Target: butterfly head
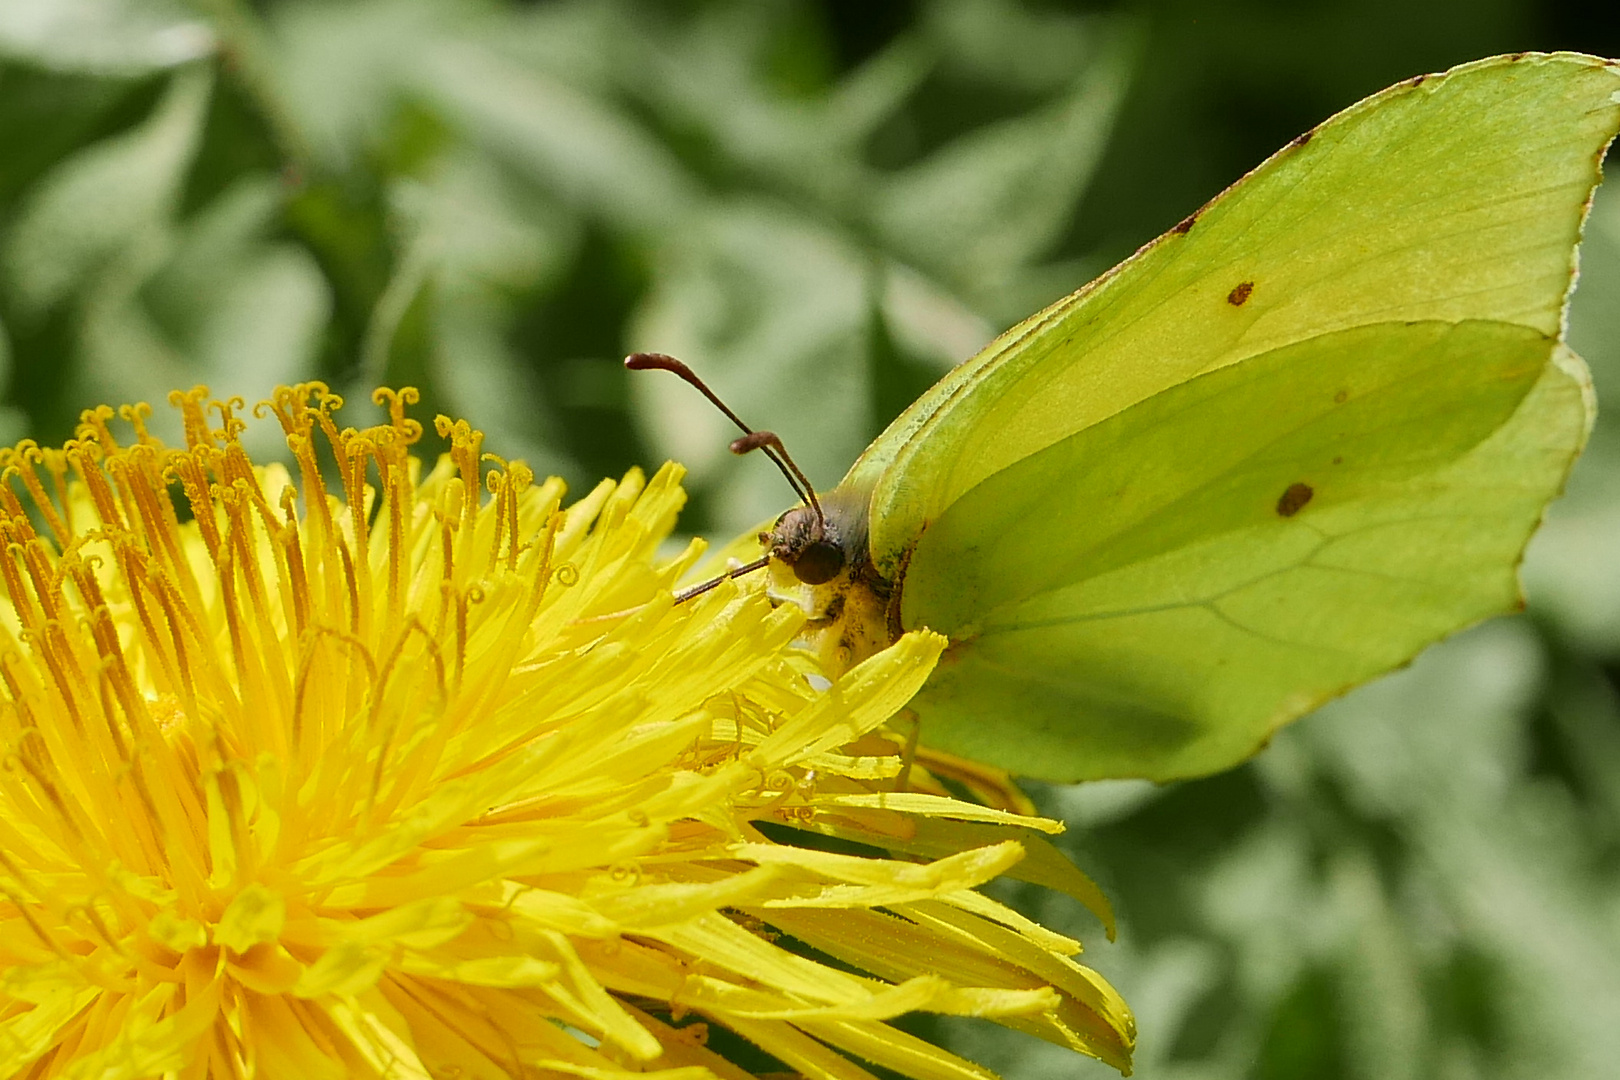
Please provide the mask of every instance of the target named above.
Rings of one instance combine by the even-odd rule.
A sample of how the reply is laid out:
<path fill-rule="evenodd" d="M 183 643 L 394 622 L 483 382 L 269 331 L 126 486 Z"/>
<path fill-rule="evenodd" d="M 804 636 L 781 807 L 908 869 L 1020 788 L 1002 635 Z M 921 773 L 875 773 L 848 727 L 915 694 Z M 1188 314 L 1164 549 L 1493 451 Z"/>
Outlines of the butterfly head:
<path fill-rule="evenodd" d="M 820 585 L 831 581 L 843 571 L 850 561 L 837 533 L 836 525 L 810 506 L 801 506 L 783 514 L 770 532 L 760 538 L 769 548 L 771 556 L 789 567 L 800 582 L 809 585 Z"/>
<path fill-rule="evenodd" d="M 845 586 L 856 578 L 878 580 L 872 576 L 867 533 L 867 489 L 841 485 L 821 499 L 774 432 L 750 428 L 684 363 L 662 353 L 634 353 L 624 360 L 629 370 L 661 370 L 677 375 L 707 397 L 719 410 L 744 432 L 729 445 L 732 452 L 740 455 L 761 450 L 777 467 L 804 504 L 781 515 L 770 532 L 759 535 L 768 555 L 676 594 L 678 604 L 703 594 L 725 580 L 758 570 L 773 562 L 791 571 L 799 584 L 815 587 L 844 580 Z"/>

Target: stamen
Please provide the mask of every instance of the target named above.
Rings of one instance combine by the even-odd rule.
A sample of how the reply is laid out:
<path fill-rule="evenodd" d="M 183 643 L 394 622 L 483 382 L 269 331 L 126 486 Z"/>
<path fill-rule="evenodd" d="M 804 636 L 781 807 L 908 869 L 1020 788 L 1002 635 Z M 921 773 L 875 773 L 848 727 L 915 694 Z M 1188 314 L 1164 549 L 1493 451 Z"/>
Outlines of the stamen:
<path fill-rule="evenodd" d="M 374 698 L 378 704 L 372 714 L 377 714 L 410 640 L 420 636 L 433 663 L 436 695 L 422 720 L 430 722 L 430 742 L 415 747 L 412 752 L 396 762 L 390 760 L 401 723 L 397 717 L 389 723 L 379 742 L 367 811 L 381 814 L 386 821 L 405 800 L 418 792 L 416 783 L 439 757 L 439 752 L 450 736 L 449 725 L 433 723 L 448 699 L 443 658 L 437 644 L 420 621 L 412 618 L 384 666 Z M 383 800 L 383 780 L 386 773 L 392 781 L 388 798 Z"/>
<path fill-rule="evenodd" d="M 121 762 L 127 765 L 131 761 L 127 739 L 116 719 L 110 676 L 105 661 L 98 669 L 98 686 L 102 718 L 109 737 Z"/>
<path fill-rule="evenodd" d="M 207 471 L 201 460 L 208 448 L 195 448 L 186 452 L 176 452 L 169 460 L 169 467 L 179 481 L 189 504 L 199 533 L 212 562 L 217 566 L 220 555 L 221 540 L 211 498 Z"/>
<path fill-rule="evenodd" d="M 288 590 L 292 603 L 294 638 L 301 638 L 308 627 L 311 599 L 299 531 L 295 490 L 290 484 L 282 490 L 281 503 L 286 523 L 274 533 L 282 558 L 282 562 L 288 577 Z"/>
<path fill-rule="evenodd" d="M 496 466 L 484 476 L 484 487 L 493 497 L 494 536 L 485 562 L 490 573 L 494 573 L 500 564 L 503 544 L 512 516 L 507 505 L 508 491 L 503 470 L 506 464 L 504 460 L 495 455 L 485 454 L 483 460 L 493 462 Z"/>
<path fill-rule="evenodd" d="M 505 484 L 508 494 L 506 502 L 508 542 L 508 569 L 513 572 L 517 571 L 522 548 L 519 516 L 521 496 L 533 482 L 533 473 L 522 462 L 509 462 L 506 467 Z"/>
<path fill-rule="evenodd" d="M 0 886 L 0 894 L 5 896 L 15 911 L 26 921 L 30 928 L 43 944 L 62 960 L 72 962 L 79 959 L 67 951 L 35 916 L 31 909 L 31 905 L 8 889 Z"/>
<path fill-rule="evenodd" d="M 26 565 L 25 544 L 14 541 L 6 545 L 4 556 L 0 558 L 0 576 L 4 579 L 6 592 L 25 633 L 37 627 L 40 614 L 24 581 L 21 567 Z"/>
<path fill-rule="evenodd" d="M 33 587 L 33 592 L 46 621 L 50 622 L 60 618 L 63 598 L 60 594 L 55 571 L 50 562 L 51 553 L 45 541 L 37 538 L 30 541 L 22 547 L 23 561 Z"/>
<path fill-rule="evenodd" d="M 87 559 L 72 569 L 74 581 L 90 612 L 89 622 L 94 643 L 101 660 L 100 669 L 104 696 L 109 690 L 124 716 L 130 738 L 137 739 L 156 737 L 156 732 L 126 660 L 111 610 L 95 577 L 92 559 Z M 110 711 L 106 716 L 110 726 L 114 722 Z M 109 703 L 104 700 L 102 710 L 107 711 Z M 130 760 L 121 745 L 120 753 Z"/>
<path fill-rule="evenodd" d="M 67 484 L 67 462 L 65 454 L 61 450 L 52 448 L 42 448 L 43 463 L 52 477 L 56 498 L 55 505 L 59 507 L 64 525 L 70 534 L 74 531 L 72 508 L 72 502 L 68 495 Z"/>
<path fill-rule="evenodd" d="M 186 444 L 191 449 L 212 445 L 212 437 L 201 404 L 209 396 L 206 386 L 198 385 L 187 391 L 172 391 L 168 396 L 169 403 L 181 412 Z"/>
<path fill-rule="evenodd" d="M 455 686 L 459 690 L 462 685 L 465 672 L 468 632 L 468 623 L 470 590 L 457 590 L 455 594 L 455 615 L 456 619 L 455 634 Z"/>
<path fill-rule="evenodd" d="M 17 468 L 17 474 L 27 490 L 30 497 L 56 538 L 59 545 L 65 545 L 72 536 L 66 521 L 57 513 L 55 501 L 47 497 L 38 476 L 36 466 L 44 460 L 45 455 L 40 446 L 29 441 L 19 444 L 17 456 L 22 458 L 25 464 Z"/>
<path fill-rule="evenodd" d="M 0 679 L 4 684 L 18 715 L 18 725 L 25 736 L 31 729 L 37 731 L 37 722 L 27 702 L 26 694 L 17 681 L 17 677 L 11 668 L 11 661 L 16 660 L 26 662 L 15 649 L 7 647 L 0 655 Z M 0 848 L 1 856 L 4 848 Z"/>
<path fill-rule="evenodd" d="M 435 636 L 442 634 L 449 609 L 449 597 L 454 588 L 455 575 L 454 528 L 451 522 L 450 516 L 439 509 L 435 509 L 434 514 L 439 526 L 440 550 L 441 561 L 439 591 L 440 599 L 439 608 L 435 620 Z"/>
<path fill-rule="evenodd" d="M 190 663 L 185 641 L 186 622 L 177 607 L 189 614 L 191 609 L 185 607 L 184 597 L 171 594 L 172 582 L 159 570 L 152 568 L 146 580 L 163 609 L 165 622 L 169 630 L 169 639 L 174 649 L 175 663 L 179 678 L 178 687 L 184 714 L 195 721 L 199 716 L 198 705 L 198 689 Z"/>
<path fill-rule="evenodd" d="M 483 435 L 463 420 L 453 420 L 441 414 L 434 420 L 438 435 L 450 443 L 450 456 L 459 476 L 459 488 L 447 485 L 446 500 L 447 517 L 456 527 L 459 542 L 463 547 L 463 564 L 472 566 L 470 548 L 478 514 L 479 468 Z"/>
<path fill-rule="evenodd" d="M 120 448 L 106 422 L 116 414 L 113 408 L 104 404 L 89 409 L 81 410 L 78 430 L 81 436 L 87 431 L 101 447 L 106 456 L 116 454 Z"/>
<path fill-rule="evenodd" d="M 346 514 L 350 527 L 349 543 L 339 545 L 346 553 L 346 570 L 353 573 L 356 604 L 354 612 L 357 617 L 354 625 L 355 633 L 364 634 L 369 631 L 372 611 L 370 602 L 373 595 L 369 551 L 369 528 L 366 499 L 366 478 L 369 458 L 374 451 L 373 440 L 351 429 L 345 432 L 339 449 L 340 465 L 347 503 Z"/>
<path fill-rule="evenodd" d="M 145 762 L 138 756 L 128 772 L 137 797 L 145 811 L 143 815 L 135 815 L 140 819 L 136 824 L 139 840 L 146 852 L 149 872 L 157 872 L 162 868 L 171 864 L 173 847 L 169 841 L 170 835 L 165 814 L 160 810 L 145 776 Z M 114 892 L 115 897 L 122 897 L 122 893 Z"/>
<path fill-rule="evenodd" d="M 85 729 L 80 707 L 73 692 L 73 686 L 76 680 L 69 674 L 58 647 L 71 658 L 71 649 L 67 647 L 59 622 L 54 619 L 46 619 L 33 640 L 38 654 L 46 665 L 61 701 L 76 732 L 83 736 Z M 81 675 L 75 668 L 73 676 Z"/>
<path fill-rule="evenodd" d="M 337 546 L 340 554 L 345 583 L 347 587 L 349 619 L 349 633 L 358 638 L 360 633 L 362 618 L 359 589 L 355 570 L 353 557 L 346 546 L 340 543 Z"/>
<path fill-rule="evenodd" d="M 16 454 L 9 450 L 0 450 L 0 527 L 9 536 L 19 539 L 30 538 L 33 533 L 32 523 L 28 519 L 27 513 L 10 484 L 11 478 L 20 472 L 20 468 L 15 462 Z"/>
<path fill-rule="evenodd" d="M 131 526 L 132 533 L 142 539 L 155 572 L 160 572 L 177 583 L 176 588 L 194 607 L 201 608 L 200 591 L 188 560 L 183 557 L 179 537 L 179 524 L 173 503 L 165 490 L 168 478 L 159 470 L 153 450 L 142 447 L 110 464 L 109 469 L 134 495 L 137 528 Z"/>
<path fill-rule="evenodd" d="M 302 750 L 304 745 L 304 732 L 306 695 L 319 640 L 319 634 L 305 637 L 295 677 L 292 709 L 290 715 L 291 750 L 297 754 L 301 772 L 303 764 Z"/>
<path fill-rule="evenodd" d="M 149 445 L 153 442 L 146 425 L 146 419 L 152 415 L 153 409 L 149 402 L 142 401 L 119 407 L 118 413 L 121 418 L 131 425 L 135 432 L 137 445 Z"/>
<path fill-rule="evenodd" d="M 287 683 L 285 657 L 278 663 L 276 654 L 281 653 L 281 636 L 274 630 L 255 542 L 251 490 L 257 487 L 256 482 L 236 478 L 220 488 L 221 503 L 226 512 L 233 563 L 247 594 L 247 604 L 242 614 L 251 617 L 251 628 L 256 630 L 256 640 L 249 634 L 250 626 L 244 621 L 244 640 L 249 642 L 254 673 L 249 685 L 261 687 L 265 694 L 275 692 L 275 703 L 285 709 L 291 689 Z M 260 697 L 261 707 L 251 711 L 253 716 L 278 716 L 282 710 L 272 708 L 269 700 Z M 280 725 L 272 722 L 260 734 L 266 734 Z M 273 749 L 281 749 L 272 742 L 266 745 Z"/>
<path fill-rule="evenodd" d="M 242 692 L 243 702 L 252 701 L 260 690 L 257 665 L 250 662 L 244 628 L 241 619 L 241 607 L 237 589 L 235 559 L 229 551 L 223 551 L 217 563 L 222 613 L 230 640 L 232 661 Z"/>

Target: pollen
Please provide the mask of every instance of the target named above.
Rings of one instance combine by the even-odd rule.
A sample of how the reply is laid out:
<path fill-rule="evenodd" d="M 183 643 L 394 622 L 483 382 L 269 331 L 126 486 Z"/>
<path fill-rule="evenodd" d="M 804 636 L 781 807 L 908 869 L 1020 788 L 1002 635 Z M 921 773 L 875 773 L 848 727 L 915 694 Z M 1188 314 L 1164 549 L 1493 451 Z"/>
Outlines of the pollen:
<path fill-rule="evenodd" d="M 889 1023 L 913 1010 L 986 1017 L 1128 1069 L 1134 1030 L 1128 1009 L 1104 979 L 1073 959 L 1080 946 L 991 901 L 977 887 L 1012 869 L 1059 824 L 955 797 L 913 776 L 885 727 L 931 672 L 944 640 L 916 632 L 832 680 L 799 645 L 803 614 L 731 581 L 686 604 L 672 596 L 703 546 L 659 558 L 684 500 L 677 465 L 604 483 L 568 504 L 563 483 L 486 452 L 476 428 L 440 416 L 434 431 L 449 449 L 429 468 L 412 451 L 424 438 L 411 389 L 374 394 L 387 419 L 369 428 L 340 427 L 341 400 L 320 383 L 284 388 L 252 410 L 197 389 L 170 397 L 183 422 L 184 446 L 167 447 L 147 430 L 148 406 L 91 409 L 66 447 L 21 443 L 0 457 L 0 1075 L 36 1077 L 599 1077 L 659 1072 L 683 1079 L 748 1076 L 725 1047 L 752 1043 L 780 1071 L 863 1079 L 866 1061 L 921 1080 L 989 1074 Z M 253 463 L 240 442 L 247 423 L 280 424 L 290 465 Z M 1094 888 L 1071 866 L 1044 881 L 1102 909 Z"/>

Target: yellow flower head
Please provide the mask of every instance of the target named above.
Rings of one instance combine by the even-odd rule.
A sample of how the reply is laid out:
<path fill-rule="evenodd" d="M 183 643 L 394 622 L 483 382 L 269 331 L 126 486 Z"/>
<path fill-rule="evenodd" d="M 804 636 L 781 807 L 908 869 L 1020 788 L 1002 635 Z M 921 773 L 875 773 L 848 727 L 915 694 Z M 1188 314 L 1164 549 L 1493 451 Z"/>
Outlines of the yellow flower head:
<path fill-rule="evenodd" d="M 794 641 L 804 617 L 732 584 L 677 607 L 669 591 L 699 553 L 655 557 L 683 501 L 676 467 L 603 485 L 564 510 L 562 484 L 482 453 L 479 432 L 439 418 L 451 450 L 426 476 L 409 451 L 423 429 L 404 412 L 415 394 L 378 392 L 391 420 L 364 431 L 337 427 L 338 399 L 318 384 L 282 390 L 262 408 L 282 425 L 298 474 L 252 464 L 239 443 L 241 402 L 207 402 L 203 390 L 177 395 L 187 446 L 167 449 L 145 430 L 145 407 L 122 410 L 133 434 L 116 437 L 111 408 L 86 413 L 78 438 L 59 451 L 24 443 L 3 456 L 0 625 L 0 1077 L 460 1077 L 667 1075 L 747 1077 L 722 1051 L 749 1043 L 806 1077 L 866 1078 L 860 1059 L 915 1077 L 960 1080 L 983 1071 L 886 1023 L 913 1009 L 989 1017 L 1127 1068 L 1133 1032 L 1128 1011 L 1107 983 L 1069 958 L 1079 947 L 973 891 L 1006 870 L 1088 894 L 1029 831 L 1057 825 L 896 786 L 904 757 L 877 730 L 928 676 L 943 641 L 915 633 L 830 684 Z"/>

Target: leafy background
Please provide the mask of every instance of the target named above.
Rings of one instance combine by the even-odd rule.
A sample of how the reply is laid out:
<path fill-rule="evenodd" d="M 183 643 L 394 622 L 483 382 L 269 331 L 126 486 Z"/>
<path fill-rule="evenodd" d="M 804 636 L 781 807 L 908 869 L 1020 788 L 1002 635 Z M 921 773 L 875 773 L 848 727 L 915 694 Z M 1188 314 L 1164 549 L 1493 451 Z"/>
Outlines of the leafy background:
<path fill-rule="evenodd" d="M 692 467 L 691 530 L 727 534 L 780 510 L 786 492 L 762 462 L 730 459 L 723 423 L 671 378 L 625 375 L 617 360 L 632 348 L 658 348 L 692 361 L 742 413 L 780 431 L 817 484 L 828 486 L 890 416 L 998 329 L 1065 293 L 1179 219 L 1297 132 L 1394 80 L 1491 53 L 1557 46 L 1620 56 L 1620 10 L 1606 0 L 1125 0 L 1097 4 L 1006 0 L 645 2 L 3 0 L 0 20 L 0 438 L 64 439 L 87 403 L 152 399 L 199 381 L 254 402 L 277 382 L 322 377 L 358 400 L 378 381 L 421 386 L 426 409 L 468 416 L 490 432 L 489 446 L 580 483 L 674 455 Z M 1114 946 L 1062 898 L 1020 891 L 1017 902 L 1079 936 L 1139 1011 L 1143 1078 L 1596 1078 L 1620 1059 L 1620 428 L 1620 234 L 1620 187 L 1596 203 L 1570 329 L 1610 410 L 1527 564 L 1530 611 L 1471 631 L 1287 731 L 1257 761 L 1223 776 L 1161 788 L 1119 781 L 1035 793 L 1074 825 L 1065 842 L 1117 901 L 1123 928 Z M 1106 1070 L 998 1028 L 918 1019 L 915 1026 L 1014 1077 L 1102 1075 Z"/>

